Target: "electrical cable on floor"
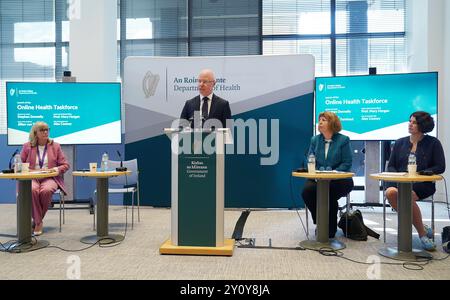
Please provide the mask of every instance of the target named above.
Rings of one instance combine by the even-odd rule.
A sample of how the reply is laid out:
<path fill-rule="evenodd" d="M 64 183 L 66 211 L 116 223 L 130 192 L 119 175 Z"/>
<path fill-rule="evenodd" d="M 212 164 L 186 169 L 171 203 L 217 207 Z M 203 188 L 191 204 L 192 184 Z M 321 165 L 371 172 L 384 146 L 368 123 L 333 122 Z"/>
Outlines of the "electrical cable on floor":
<path fill-rule="evenodd" d="M 404 268 L 410 270 L 423 270 L 425 265 L 427 265 L 431 260 L 441 261 L 447 259 L 450 255 L 448 255 L 442 258 L 423 259 L 416 262 L 405 261 L 397 263 L 383 262 L 378 263 L 380 264 L 387 265 L 400 265 Z M 310 250 L 312 249 L 306 249 L 300 246 L 296 247 L 283 247 L 263 246 L 258 246 L 254 245 L 254 239 L 242 239 L 250 244 L 244 244 L 240 241 L 236 241 L 236 243 L 239 248 L 256 249 L 262 249 L 285 250 Z M 312 250 L 317 252 L 325 256 L 333 256 L 344 259 L 348 261 L 353 262 L 359 264 L 369 265 L 373 265 L 373 263 L 363 262 L 355 260 L 345 257 L 343 252 L 331 249 L 333 248 L 324 247 L 318 250 Z M 290 192 L 291 200 L 298 216 L 300 220 L 304 231 L 309 241 L 305 226 L 297 208 L 293 195 L 293 190 L 292 175 L 290 181 Z M 447 201 L 447 207 L 450 208 L 448 205 L 448 198 Z M 450 217 L 450 211 L 449 213 L 449 219 Z M 446 183 L 445 188 L 446 190 Z M 445 183 L 445 177 L 444 180 Z"/>
<path fill-rule="evenodd" d="M 32 236 L 32 242 L 20 243 L 19 241 L 15 240 L 8 241 L 7 244 L 11 242 L 11 246 L 7 248 L 0 241 L 0 245 L 4 250 L 5 252 L 12 253 L 20 253 L 31 252 L 47 248 L 53 248 L 58 249 L 62 251 L 69 252 L 81 252 L 93 247 L 98 244 L 102 248 L 108 248 L 117 246 L 121 244 L 123 240 L 125 240 L 127 232 L 128 218 L 127 220 L 128 213 L 128 209 L 127 211 L 128 206 L 125 206 L 126 211 L 125 220 L 125 225 L 124 238 L 122 241 L 106 243 L 100 243 L 103 241 L 113 240 L 107 237 L 100 239 L 93 244 L 81 249 L 66 249 L 58 246 L 50 245 L 44 247 L 31 250 L 25 251 L 10 249 L 13 244 L 15 247 L 25 245 L 29 245 L 29 249 L 30 248 L 37 243 L 36 237 Z M 14 245 L 13 243 L 17 241 Z"/>
<path fill-rule="evenodd" d="M 293 194 L 293 176 L 290 176 L 290 195 L 291 201 L 301 223 L 303 230 L 306 235 L 308 240 L 309 240 L 309 234 L 308 234 L 305 226 L 294 199 Z M 244 239 L 245 238 L 241 238 L 240 240 L 236 240 L 236 245 L 241 247 L 250 248 L 245 245 L 244 245 L 239 241 Z M 299 246 L 298 247 L 292 248 L 287 248 L 285 249 L 304 250 L 304 248 Z M 252 248 L 259 248 L 263 247 L 269 249 L 275 249 L 275 247 L 257 246 Z M 281 249 L 279 246 L 277 249 Z M 248 240 L 250 239 L 245 239 Z"/>
<path fill-rule="evenodd" d="M 442 261 L 448 259 L 449 255 L 444 256 L 446 257 L 440 258 L 434 258 L 434 257 L 430 259 L 426 258 L 421 259 L 416 262 L 404 261 L 397 263 L 383 262 L 379 262 L 379 264 L 388 265 L 402 265 L 405 269 L 412 270 L 423 270 L 425 265 L 429 264 L 430 261 Z M 335 256 L 355 263 L 367 265 L 373 265 L 374 263 L 363 262 L 351 259 L 344 256 L 342 251 L 334 250 L 328 247 L 324 247 L 318 250 L 311 250 L 318 252 L 322 255 L 327 256 Z"/>
<path fill-rule="evenodd" d="M 364 262 L 345 257 L 343 251 L 335 250 L 329 247 L 323 247 L 317 250 L 311 249 L 306 249 L 300 246 L 298 247 L 283 247 L 261 246 L 254 246 L 254 239 L 244 239 L 251 244 L 246 245 L 239 242 L 239 248 L 243 248 L 252 249 L 250 248 L 259 249 L 263 249 L 286 250 L 310 250 L 318 253 L 324 256 L 334 257 L 341 258 L 354 263 L 366 265 L 372 265 L 375 263 Z M 425 265 L 427 265 L 432 261 L 442 261 L 448 259 L 450 255 L 446 255 L 445 257 L 439 258 L 423 258 L 418 260 L 417 262 L 403 261 L 396 263 L 384 262 L 380 262 L 377 264 L 388 265 L 400 265 L 404 268 L 410 270 L 423 270 Z"/>
<path fill-rule="evenodd" d="M 98 244 L 100 248 L 102 246 L 101 242 L 105 240 L 112 240 L 109 238 L 103 238 L 101 239 L 100 239 L 93 244 L 88 246 L 84 248 L 78 249 L 67 249 L 57 246 L 50 245 L 44 248 L 53 248 L 58 249 L 65 252 L 79 252 L 84 251 L 88 249 L 93 247 Z M 41 249 L 43 249 L 42 247 Z"/>
<path fill-rule="evenodd" d="M 4 249 L 4 252 L 17 254 L 20 253 L 26 253 L 35 251 L 47 248 L 54 248 L 67 252 L 78 252 L 86 250 L 98 244 L 99 244 L 99 247 L 105 247 L 100 244 L 100 243 L 105 240 L 112 240 L 109 238 L 104 238 L 100 239 L 93 244 L 87 247 L 79 249 L 65 249 L 61 247 L 57 246 L 49 245 L 41 248 L 31 249 L 33 250 L 28 250 L 26 249 L 32 248 L 33 245 L 37 243 L 37 241 L 36 237 L 32 236 L 31 241 L 32 242 L 19 242 L 15 240 L 8 241 L 7 243 L 12 243 L 10 247 L 6 247 L 1 243 L 0 242 L 0 246 Z M 23 250 L 27 250 L 28 251 L 24 251 L 20 249 L 14 249 L 19 246 L 20 247 L 24 245 L 25 245 L 29 246 Z M 118 244 L 114 243 L 114 247 Z M 13 246 L 14 246 L 14 248 L 10 248 Z M 109 242 L 108 245 L 110 244 Z"/>
<path fill-rule="evenodd" d="M 241 240 L 237 241 L 236 240 L 235 246 L 236 244 L 238 248 L 259 249 L 264 249 L 283 250 L 306 250 L 306 249 L 300 246 L 294 247 L 282 247 L 272 246 L 271 239 L 269 239 L 269 245 L 267 246 L 256 246 L 255 243 L 255 239 L 253 238 L 242 238 Z M 241 241 L 247 242 L 247 244 L 243 244 Z"/>
<path fill-rule="evenodd" d="M 14 253 L 18 253 L 22 251 L 15 250 L 11 247 L 16 246 L 21 246 L 25 245 L 30 246 L 27 248 L 31 248 L 32 247 L 32 243 L 28 242 L 22 242 L 18 240 L 9 240 L 11 241 L 7 241 L 5 244 L 10 244 L 10 246 L 9 247 L 5 247 L 1 242 L 0 245 L 4 250 L 4 252 Z"/>

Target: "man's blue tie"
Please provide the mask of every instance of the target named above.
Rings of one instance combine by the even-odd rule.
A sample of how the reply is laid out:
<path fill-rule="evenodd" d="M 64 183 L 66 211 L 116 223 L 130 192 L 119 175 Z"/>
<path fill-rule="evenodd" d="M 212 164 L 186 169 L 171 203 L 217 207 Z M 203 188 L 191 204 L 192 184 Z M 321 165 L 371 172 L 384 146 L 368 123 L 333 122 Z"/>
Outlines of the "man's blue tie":
<path fill-rule="evenodd" d="M 203 97 L 202 100 L 203 100 L 202 109 L 202 114 L 203 120 L 206 120 L 208 117 L 208 97 Z"/>

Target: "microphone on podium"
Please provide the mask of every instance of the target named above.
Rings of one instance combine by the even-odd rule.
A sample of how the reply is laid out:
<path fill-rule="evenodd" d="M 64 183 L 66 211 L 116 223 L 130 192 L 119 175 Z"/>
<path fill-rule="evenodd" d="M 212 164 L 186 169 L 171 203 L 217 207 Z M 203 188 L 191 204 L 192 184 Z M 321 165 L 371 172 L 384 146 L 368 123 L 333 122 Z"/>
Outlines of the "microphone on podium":
<path fill-rule="evenodd" d="M 125 167 L 123 167 L 123 161 L 120 153 L 117 149 L 117 153 L 120 159 L 120 167 L 117 167 L 116 170 L 118 172 L 122 172 L 127 171 L 127 168 Z"/>

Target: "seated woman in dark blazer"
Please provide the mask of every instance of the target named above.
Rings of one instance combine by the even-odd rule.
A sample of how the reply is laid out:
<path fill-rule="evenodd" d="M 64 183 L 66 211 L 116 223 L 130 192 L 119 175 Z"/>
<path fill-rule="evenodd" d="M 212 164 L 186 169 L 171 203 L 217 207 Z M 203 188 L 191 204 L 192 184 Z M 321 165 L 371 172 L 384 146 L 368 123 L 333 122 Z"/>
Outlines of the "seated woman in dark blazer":
<path fill-rule="evenodd" d="M 431 132 L 434 127 L 434 121 L 428 112 L 418 111 L 410 114 L 408 129 L 410 135 L 399 139 L 394 144 L 388 164 L 388 171 L 393 172 L 407 172 L 408 158 L 410 153 L 414 153 L 416 157 L 417 171 L 421 171 L 426 170 L 431 171 L 435 174 L 442 174 L 445 170 L 445 158 L 443 148 L 440 142 L 437 138 L 425 134 Z M 436 190 L 434 182 L 419 182 L 413 184 L 412 198 L 413 200 L 413 224 L 418 233 L 424 249 L 429 250 L 434 250 L 436 246 L 432 239 L 434 234 L 431 228 L 423 224 L 421 212 L 419 207 L 415 201 L 426 198 L 434 194 Z M 393 208 L 397 210 L 397 202 L 398 190 L 396 184 L 387 182 L 386 197 Z"/>
<path fill-rule="evenodd" d="M 319 116 L 319 122 L 318 129 L 321 134 L 312 137 L 309 152 L 314 154 L 316 158 L 316 169 L 323 170 L 334 170 L 348 172 L 351 170 L 352 162 L 352 155 L 350 145 L 350 139 L 346 136 L 338 133 L 343 128 L 337 115 L 331 112 L 322 112 Z M 330 183 L 329 200 L 329 238 L 333 238 L 337 230 L 337 222 L 338 200 L 349 193 L 353 188 L 354 185 L 352 177 L 346 179 L 332 180 Z M 306 180 L 302 194 L 303 200 L 310 211 L 315 225 L 316 223 L 316 198 L 317 182 L 314 180 Z"/>

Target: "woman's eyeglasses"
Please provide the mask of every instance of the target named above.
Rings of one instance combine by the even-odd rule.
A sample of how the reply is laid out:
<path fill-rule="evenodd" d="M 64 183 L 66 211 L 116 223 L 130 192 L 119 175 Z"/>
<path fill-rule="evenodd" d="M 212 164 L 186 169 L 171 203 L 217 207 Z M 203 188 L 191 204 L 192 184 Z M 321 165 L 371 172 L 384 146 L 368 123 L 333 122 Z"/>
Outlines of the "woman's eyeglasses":
<path fill-rule="evenodd" d="M 50 130 L 50 128 L 42 128 L 38 130 L 41 132 L 49 132 Z"/>

